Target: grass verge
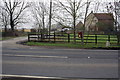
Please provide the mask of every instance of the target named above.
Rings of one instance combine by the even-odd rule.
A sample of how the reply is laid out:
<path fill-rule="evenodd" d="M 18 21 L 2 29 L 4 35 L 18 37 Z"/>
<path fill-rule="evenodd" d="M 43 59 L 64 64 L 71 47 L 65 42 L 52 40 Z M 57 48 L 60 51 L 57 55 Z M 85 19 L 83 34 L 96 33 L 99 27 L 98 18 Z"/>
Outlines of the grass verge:
<path fill-rule="evenodd" d="M 28 43 L 24 43 L 31 46 L 53 46 L 62 47 L 73 48 L 120 48 L 120 45 L 113 44 L 115 45 L 112 44 L 111 46 L 107 47 L 104 45 L 106 44 L 100 44 L 90 43 L 82 45 L 81 43 L 75 43 L 77 44 L 69 43 L 51 43 L 45 42 L 47 43 L 43 42 L 26 42 Z"/>

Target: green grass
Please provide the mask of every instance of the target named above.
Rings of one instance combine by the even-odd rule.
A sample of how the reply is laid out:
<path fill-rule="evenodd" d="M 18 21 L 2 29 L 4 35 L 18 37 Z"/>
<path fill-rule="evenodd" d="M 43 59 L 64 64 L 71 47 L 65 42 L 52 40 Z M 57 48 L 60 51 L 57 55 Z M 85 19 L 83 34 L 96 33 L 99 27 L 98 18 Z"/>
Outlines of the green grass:
<path fill-rule="evenodd" d="M 78 37 L 76 33 L 76 42 L 78 43 L 74 44 L 73 45 L 74 40 L 73 39 L 73 34 L 70 34 L 70 42 L 69 44 L 67 38 L 68 40 L 68 35 L 66 34 L 64 34 L 64 37 L 62 36 L 63 37 L 59 36 L 55 38 L 65 38 L 63 39 L 56 40 L 56 42 L 56 43 L 52 43 L 46 42 L 47 43 L 37 42 L 28 42 L 25 44 L 29 45 L 44 46 L 58 46 L 62 47 L 77 48 L 98 48 L 99 47 L 106 48 L 106 41 L 108 41 L 108 35 L 97 35 L 97 37 L 98 41 L 97 39 L 98 44 L 95 44 L 95 37 L 84 37 L 84 42 L 92 42 L 94 43 L 89 43 L 82 45 L 81 44 L 81 38 Z M 110 40 L 111 46 L 109 47 L 118 47 L 116 48 L 120 47 L 120 45 L 117 45 L 117 36 L 115 35 L 110 35 Z M 88 35 L 90 36 L 96 36 L 94 35 Z M 57 42 L 58 41 L 64 41 L 60 43 L 61 42 Z M 93 39 L 91 40 L 89 40 L 89 39 Z M 83 35 L 86 36 L 87 36 L 87 35 Z M 87 41 L 86 39 L 87 39 L 88 39 Z"/>
<path fill-rule="evenodd" d="M 97 41 L 98 43 L 101 42 L 105 44 L 106 42 L 107 40 L 108 42 L 108 35 L 97 35 Z M 84 37 L 84 42 L 87 42 L 85 41 L 90 42 L 95 42 L 95 35 L 83 35 L 86 36 L 90 36 L 88 37 Z M 117 42 L 117 36 L 115 35 L 110 35 L 110 43 L 112 44 L 116 44 Z M 82 41 L 79 39 L 82 39 L 78 37 L 78 34 L 76 34 L 76 38 L 77 40 L 75 41 L 80 42 Z M 73 34 L 70 34 L 71 42 L 73 42 Z M 67 37 L 66 36 L 66 38 L 67 38 Z M 89 40 L 86 40 L 87 39 Z M 93 40 L 90 40 L 91 39 Z"/>
<path fill-rule="evenodd" d="M 71 43 L 51 43 L 45 42 L 47 43 L 43 42 L 45 43 L 41 42 L 28 42 L 25 44 L 32 46 L 30 45 L 39 46 L 57 46 L 62 47 L 75 48 L 96 48 L 101 47 L 105 48 L 105 44 L 97 44 L 97 45 L 94 43 L 92 43 L 81 45 L 81 43 L 77 44 L 79 43 L 75 44 Z M 112 45 L 109 47 L 120 47 L 120 45 Z"/>

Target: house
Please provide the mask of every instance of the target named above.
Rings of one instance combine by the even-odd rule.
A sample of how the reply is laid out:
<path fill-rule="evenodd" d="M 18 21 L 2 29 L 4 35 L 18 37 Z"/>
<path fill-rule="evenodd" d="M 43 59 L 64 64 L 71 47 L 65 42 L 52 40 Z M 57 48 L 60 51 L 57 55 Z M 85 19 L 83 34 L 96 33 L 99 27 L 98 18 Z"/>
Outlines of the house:
<path fill-rule="evenodd" d="M 69 30 L 71 27 L 63 25 L 64 24 L 56 23 L 58 24 L 53 24 L 52 27 L 52 29 L 50 30 L 55 31 L 59 31 L 57 32 L 65 31 Z"/>
<path fill-rule="evenodd" d="M 76 32 L 78 32 L 82 30 L 83 30 L 83 26 L 84 24 L 80 21 L 76 26 Z"/>
<path fill-rule="evenodd" d="M 31 32 L 31 29 L 24 29 L 24 32 Z"/>
<path fill-rule="evenodd" d="M 0 32 L 3 32 L 2 28 L 0 28 Z"/>
<path fill-rule="evenodd" d="M 114 27 L 114 18 L 112 13 L 94 13 L 92 12 L 87 16 L 85 24 L 85 30 L 88 31 L 113 31 Z"/>
<path fill-rule="evenodd" d="M 17 29 L 17 31 L 29 32 L 31 32 L 31 29 L 21 28 L 23 29 Z"/>
<path fill-rule="evenodd" d="M 54 31 L 61 31 L 62 29 L 62 25 L 58 23 L 56 24 L 52 24 L 51 29 L 52 31 L 56 30 Z"/>

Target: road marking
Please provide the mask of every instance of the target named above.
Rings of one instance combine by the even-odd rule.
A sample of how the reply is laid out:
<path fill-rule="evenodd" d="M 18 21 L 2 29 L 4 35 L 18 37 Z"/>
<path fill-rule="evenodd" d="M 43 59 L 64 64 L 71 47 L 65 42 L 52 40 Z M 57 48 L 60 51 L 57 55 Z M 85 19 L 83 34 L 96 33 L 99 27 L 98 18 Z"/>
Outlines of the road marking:
<path fill-rule="evenodd" d="M 37 78 L 50 79 L 64 79 L 66 78 L 56 77 L 51 77 L 39 76 L 35 76 L 23 75 L 12 75 L 4 74 L 0 74 L 1 77 L 14 77 L 27 78 Z"/>
<path fill-rule="evenodd" d="M 76 63 L 74 62 L 68 63 L 70 62 L 64 61 L 66 62 L 62 61 L 54 61 L 54 60 L 46 62 L 47 61 L 39 61 L 41 60 L 37 61 L 31 61 L 23 60 L 25 61 L 14 60 L 10 61 L 12 60 L 5 60 L 4 59 L 3 64 L 12 65 L 25 65 L 24 68 L 25 68 L 26 65 L 26 69 L 27 68 L 32 68 L 34 66 L 39 68 L 43 66 L 44 67 L 52 67 L 50 68 L 54 67 L 53 68 L 57 66 L 58 67 L 72 67 L 73 69 L 73 67 L 77 69 L 78 67 L 78 69 L 83 68 L 90 68 L 88 69 L 94 68 L 92 69 L 97 68 L 99 68 L 97 69 L 104 67 L 105 69 L 108 68 L 112 68 L 116 69 L 117 72 L 118 70 L 117 71 L 118 66 L 118 62 L 116 60 L 113 64 L 113 62 L 109 63 L 111 62 L 106 62 L 102 63 L 98 61 L 96 62 L 90 61 L 92 60 L 86 60 L 88 61 L 84 60 L 80 61 Z"/>
<path fill-rule="evenodd" d="M 46 56 L 34 55 L 20 55 L 8 54 L 3 54 L 3 56 L 10 56 L 23 57 L 29 57 L 42 58 L 69 58 L 66 56 Z"/>
<path fill-rule="evenodd" d="M 90 59 L 92 57 L 89 56 L 86 58 Z"/>
<path fill-rule="evenodd" d="M 34 51 L 30 51 L 35 49 L 30 49 L 32 50 L 27 51 L 29 50 L 24 51 L 26 50 L 19 50 L 21 51 L 17 50 L 3 50 L 3 52 L 17 52 L 15 53 L 19 52 L 32 53 L 43 53 L 47 51 L 36 51 L 38 50 Z M 112 51 L 110 50 L 99 50 L 101 51 L 97 50 L 87 50 L 84 52 L 96 52 L 94 53 L 101 52 L 109 52 L 106 54 L 110 54 L 108 53 Z M 76 53 L 76 51 L 72 50 L 73 51 L 69 50 L 65 50 L 64 53 L 70 53 L 68 52 L 72 53 L 70 52 L 74 53 L 72 52 Z M 56 53 L 56 51 L 54 51 L 50 52 L 52 51 L 46 53 Z M 118 54 L 118 51 L 114 50 L 112 52 L 115 51 L 113 52 Z M 85 50 L 77 50 L 77 53 L 79 51 L 80 52 Z"/>
<path fill-rule="evenodd" d="M 18 50 L 20 48 L 10 48 L 8 49 L 14 50 Z"/>

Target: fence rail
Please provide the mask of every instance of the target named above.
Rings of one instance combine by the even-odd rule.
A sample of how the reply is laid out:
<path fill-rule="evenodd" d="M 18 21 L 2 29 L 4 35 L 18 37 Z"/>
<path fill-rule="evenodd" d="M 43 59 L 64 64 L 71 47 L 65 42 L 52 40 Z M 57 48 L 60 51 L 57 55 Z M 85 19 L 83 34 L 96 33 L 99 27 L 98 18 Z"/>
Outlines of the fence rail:
<path fill-rule="evenodd" d="M 40 34 L 37 33 L 33 34 L 28 34 L 28 41 L 46 41 L 61 42 L 69 42 L 67 43 L 73 42 L 73 34 L 60 34 L 54 33 L 50 35 L 44 34 Z M 116 35 L 117 34 L 113 35 L 114 34 L 110 35 L 111 34 L 107 35 L 101 34 L 102 35 L 98 34 L 99 35 L 96 34 L 94 35 L 85 35 L 83 36 L 84 42 L 85 43 L 96 43 L 94 44 L 101 43 L 105 43 L 106 41 L 110 41 L 112 43 L 120 44 L 120 36 Z M 77 35 L 79 34 L 76 34 L 77 38 L 76 36 L 76 41 L 77 43 L 81 43 L 82 42 L 82 38 L 79 38 Z"/>

